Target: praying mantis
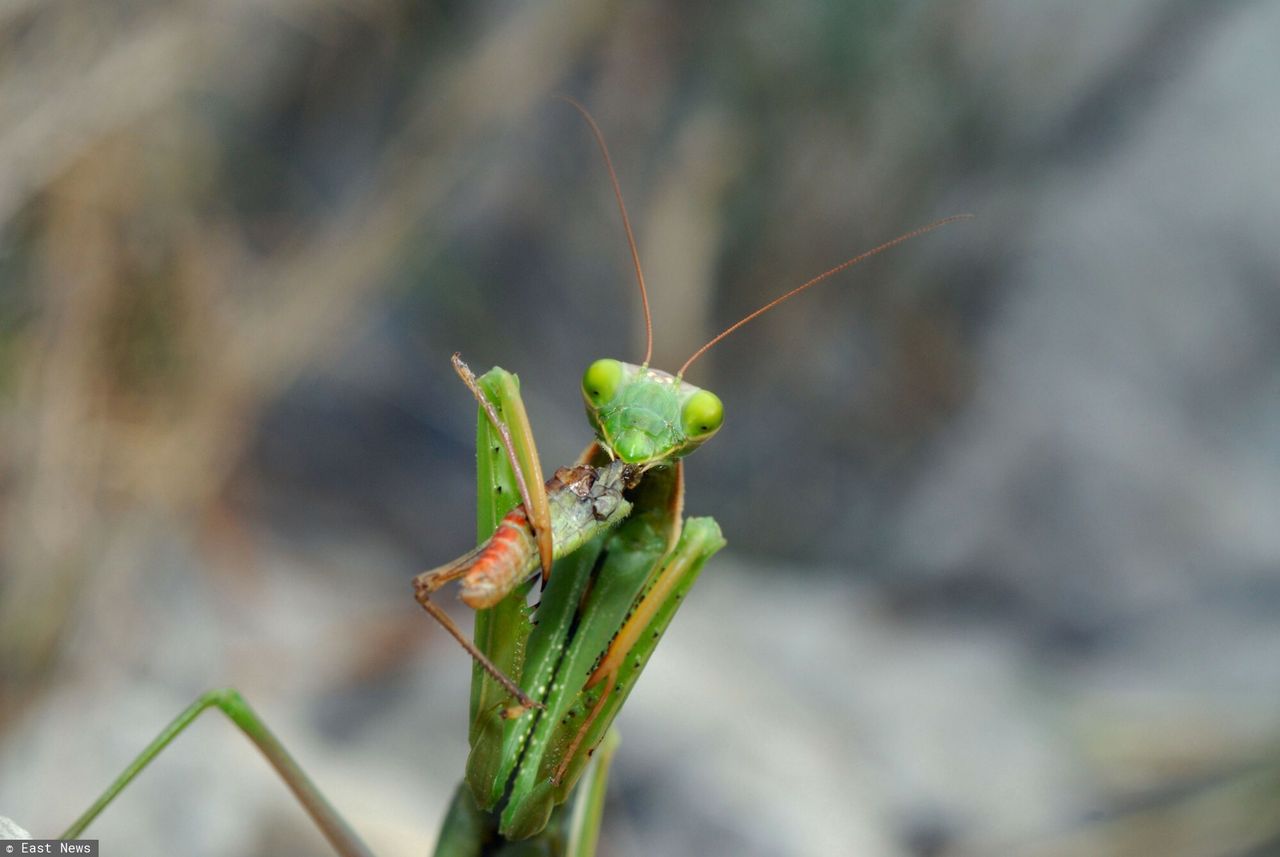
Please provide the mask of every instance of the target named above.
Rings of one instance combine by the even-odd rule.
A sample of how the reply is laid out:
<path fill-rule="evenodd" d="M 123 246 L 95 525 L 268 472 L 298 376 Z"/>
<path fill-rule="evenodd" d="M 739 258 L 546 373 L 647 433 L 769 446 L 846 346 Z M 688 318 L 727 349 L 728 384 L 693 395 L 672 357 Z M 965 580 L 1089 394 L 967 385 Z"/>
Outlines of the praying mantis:
<path fill-rule="evenodd" d="M 475 659 L 470 705 L 470 750 L 465 779 L 446 820 L 436 855 L 517 854 L 521 840 L 541 841 L 552 853 L 591 857 L 600 821 L 608 759 L 617 740 L 610 726 L 703 566 L 726 542 L 712 517 L 683 518 L 684 458 L 716 434 L 724 423 L 724 405 L 716 395 L 685 380 L 685 373 L 709 348 L 777 305 L 876 254 L 968 215 L 950 216 L 900 236 L 835 266 L 750 313 L 703 345 L 673 374 L 651 367 L 653 328 L 639 253 L 603 133 L 584 106 L 564 97 L 586 120 L 604 158 L 623 223 L 643 305 L 647 342 L 644 360 L 639 365 L 605 357 L 589 364 L 580 386 L 593 439 L 577 462 L 545 481 L 516 376 L 496 367 L 478 378 L 455 353 L 453 367 L 477 400 L 477 549 L 414 578 L 415 598 Z M 259 747 L 333 846 L 343 857 L 367 857 L 369 850 L 329 804 L 246 701 L 232 689 L 202 695 L 158 736 L 63 836 L 76 838 L 119 792 L 205 709 L 220 709 Z M 476 609 L 473 641 L 430 596 L 452 581 L 460 581 L 463 602 Z M 564 824 L 549 824 L 581 779 L 587 782 Z M 528 607 L 528 595 L 541 582 L 538 606 Z"/>
<path fill-rule="evenodd" d="M 471 747 L 466 780 L 480 809 L 501 808 L 498 833 L 514 841 L 543 830 L 555 806 L 565 801 L 704 564 L 725 542 L 713 518 L 683 518 L 684 458 L 716 434 L 723 424 L 723 404 L 717 395 L 683 379 L 690 366 L 717 342 L 789 298 L 867 258 L 957 218 L 947 218 L 917 229 L 838 265 L 749 314 L 701 347 L 673 374 L 649 366 L 654 335 L 637 247 L 609 152 L 597 123 L 580 103 L 565 98 L 588 122 L 609 172 L 632 257 L 645 315 L 647 348 L 641 365 L 604 357 L 588 366 L 580 386 L 594 438 L 574 468 L 562 468 L 544 485 L 536 449 L 514 375 L 497 368 L 478 380 L 457 354 L 453 366 L 479 403 L 477 449 L 481 502 L 478 527 L 481 546 L 457 560 L 415 578 L 418 602 L 458 640 L 476 662 L 471 709 Z M 460 581 L 463 601 L 478 610 L 474 644 L 429 597 L 454 579 Z M 544 587 L 535 628 L 529 622 L 522 582 L 539 571 Z"/>

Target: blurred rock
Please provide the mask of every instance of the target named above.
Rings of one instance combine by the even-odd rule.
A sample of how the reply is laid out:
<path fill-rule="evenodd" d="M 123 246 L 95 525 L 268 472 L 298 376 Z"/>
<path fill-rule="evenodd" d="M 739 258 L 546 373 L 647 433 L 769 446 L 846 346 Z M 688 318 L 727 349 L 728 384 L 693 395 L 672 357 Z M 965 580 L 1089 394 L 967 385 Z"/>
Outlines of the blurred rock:
<path fill-rule="evenodd" d="M 638 301 L 611 191 L 589 134 L 552 91 L 581 95 L 607 133 L 650 278 L 658 365 L 672 366 L 733 321 L 828 266 L 935 217 L 970 210 L 977 218 L 907 245 L 806 295 L 716 346 L 690 373 L 726 401 L 726 429 L 689 461 L 689 513 L 717 515 L 730 542 L 689 599 L 623 715 L 604 854 L 1240 856 L 1276 852 L 1280 759 L 1280 396 L 1279 200 L 1280 6 L 1260 2 L 987 0 L 969 3 L 621 4 L 568 0 L 518 6 L 261 0 L 227 4 L 11 2 L 0 13 L 0 726 L 0 806 L 47 836 L 63 828 L 171 716 L 209 686 L 238 685 L 380 854 L 426 854 L 463 765 L 468 663 L 409 598 L 409 578 L 472 542 L 473 403 L 446 367 L 450 352 L 519 372 L 545 463 L 568 462 L 588 440 L 576 379 L 592 358 L 638 356 Z M 244 740 L 214 714 L 173 746 L 90 832 L 124 854 L 320 853 L 325 846 Z"/>

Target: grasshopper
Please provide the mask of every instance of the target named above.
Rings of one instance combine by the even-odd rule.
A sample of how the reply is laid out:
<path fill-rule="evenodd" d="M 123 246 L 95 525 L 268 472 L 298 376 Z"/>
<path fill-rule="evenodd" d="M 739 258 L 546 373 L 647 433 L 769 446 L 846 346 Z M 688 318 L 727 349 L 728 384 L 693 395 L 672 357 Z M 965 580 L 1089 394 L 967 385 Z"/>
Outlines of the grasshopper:
<path fill-rule="evenodd" d="M 608 148 L 596 122 L 577 100 L 563 98 L 585 118 L 602 154 L 622 218 L 643 305 L 648 348 L 640 365 L 607 358 L 590 363 L 580 385 L 594 439 L 574 466 L 561 468 L 545 483 L 516 376 L 497 367 L 477 378 L 456 353 L 452 365 L 477 400 L 477 547 L 460 558 L 414 577 L 415 599 L 470 652 L 475 663 L 470 703 L 470 750 L 464 782 L 448 814 L 436 855 L 522 854 L 517 845 L 489 847 L 493 842 L 532 839 L 550 853 L 590 857 L 599 826 L 608 761 L 617 738 L 609 728 L 678 608 L 708 559 L 726 544 L 713 518 L 683 518 L 684 458 L 720 431 L 724 414 L 720 397 L 683 379 L 686 372 L 709 348 L 777 305 L 872 256 L 969 214 L 944 218 L 893 239 L 837 265 L 748 314 L 703 345 L 673 374 L 649 366 L 654 332 L 637 247 Z M 345 857 L 370 857 L 371 852 L 333 809 L 271 731 L 236 690 L 226 689 L 207 692 L 172 721 L 62 837 L 74 838 L 186 727 L 210 707 L 220 710 L 258 746 L 336 850 Z M 443 586 L 459 580 L 463 602 L 476 609 L 473 642 L 430 597 Z M 563 827 L 548 823 L 581 779 L 588 784 Z M 527 607 L 528 595 L 539 581 L 543 586 L 537 608 Z"/>

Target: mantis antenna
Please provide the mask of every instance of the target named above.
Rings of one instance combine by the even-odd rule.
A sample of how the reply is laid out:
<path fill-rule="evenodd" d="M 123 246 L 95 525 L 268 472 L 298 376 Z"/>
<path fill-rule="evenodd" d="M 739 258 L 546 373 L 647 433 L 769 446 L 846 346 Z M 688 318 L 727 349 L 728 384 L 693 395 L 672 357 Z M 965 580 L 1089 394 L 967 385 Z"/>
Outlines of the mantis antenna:
<path fill-rule="evenodd" d="M 958 214 L 941 219 L 898 236 L 856 256 L 822 273 L 747 315 L 714 337 L 699 349 L 684 363 L 676 374 L 676 378 L 682 378 L 690 365 L 713 346 L 749 322 L 769 311 L 789 299 L 815 285 L 869 258 L 907 241 L 937 229 L 952 222 L 974 218 L 972 214 Z"/>
<path fill-rule="evenodd" d="M 609 175 L 621 215 L 637 277 L 644 313 L 647 343 L 643 366 L 648 366 L 652 356 L 653 340 L 653 330 L 647 291 L 639 257 L 637 246 L 614 167 L 603 135 L 596 122 L 586 107 L 572 97 L 562 94 L 555 97 L 573 106 L 583 117 L 589 125 L 604 159 Z"/>

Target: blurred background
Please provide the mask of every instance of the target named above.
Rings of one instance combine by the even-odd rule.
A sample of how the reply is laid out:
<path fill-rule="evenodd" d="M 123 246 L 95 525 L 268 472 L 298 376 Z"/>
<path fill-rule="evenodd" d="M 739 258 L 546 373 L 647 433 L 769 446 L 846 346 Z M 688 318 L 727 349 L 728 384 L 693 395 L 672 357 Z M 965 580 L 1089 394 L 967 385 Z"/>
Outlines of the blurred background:
<path fill-rule="evenodd" d="M 1259 2 L 1021 0 L 425 3 L 351 0 L 3 0 L 0 4 L 0 810 L 40 836 L 56 836 L 169 718 L 207 687 L 239 686 L 380 855 L 428 854 L 464 760 L 468 659 L 411 599 L 410 576 L 463 552 L 473 536 L 473 401 L 448 367 L 449 354 L 519 372 L 545 464 L 568 463 L 589 439 L 577 382 L 592 359 L 643 355 L 638 295 L 606 173 L 583 121 L 555 93 L 576 95 L 594 111 L 611 145 L 652 292 L 658 367 L 673 369 L 707 338 L 772 297 L 860 251 L 935 218 L 967 210 L 977 218 L 916 240 L 815 289 L 714 348 L 689 374 L 725 400 L 726 428 L 689 462 L 687 511 L 719 518 L 731 546 L 710 565 L 625 709 L 602 855 L 1260 855 L 1280 853 L 1280 57 L 1280 4 Z M 213 714 L 174 745 L 90 832 L 110 855 L 318 854 L 327 849 L 249 744 Z"/>

